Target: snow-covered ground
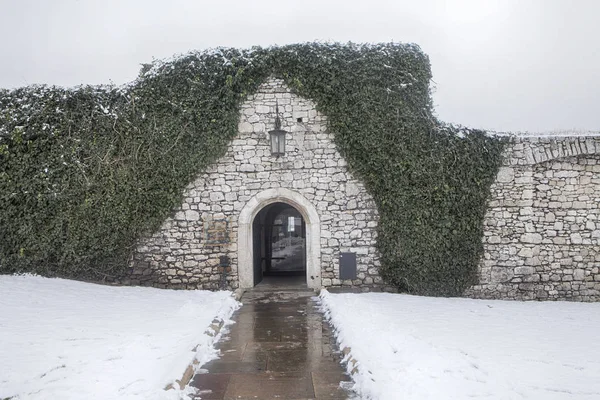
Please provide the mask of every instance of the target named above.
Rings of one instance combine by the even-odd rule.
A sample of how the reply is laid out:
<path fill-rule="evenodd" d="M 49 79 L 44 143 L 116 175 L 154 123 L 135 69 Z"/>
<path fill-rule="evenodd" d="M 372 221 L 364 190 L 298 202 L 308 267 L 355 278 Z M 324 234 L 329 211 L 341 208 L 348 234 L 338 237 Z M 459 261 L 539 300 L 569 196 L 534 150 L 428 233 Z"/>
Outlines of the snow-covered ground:
<path fill-rule="evenodd" d="M 166 385 L 181 377 L 187 366 L 196 356 L 202 364 L 217 354 L 212 346 L 215 339 L 204 333 L 216 316 L 227 320 L 238 305 L 229 292 L 181 291 L 134 287 L 111 287 L 66 280 L 27 276 L 12 276 L 0 275 L 0 399 L 11 397 L 15 399 L 105 400 L 138 399 L 146 400 L 179 398 L 181 393 L 163 390 Z M 197 353 L 191 350 L 198 344 Z"/>
<path fill-rule="evenodd" d="M 394 294 L 375 293 L 361 294 L 333 294 L 323 291 L 321 296 L 322 304 L 336 329 L 341 348 L 350 347 L 352 357 L 358 361 L 358 372 L 354 377 L 356 389 L 365 399 L 437 400 L 479 398 L 491 399 L 582 400 L 600 399 L 600 304 L 557 302 L 522 302 L 478 300 L 454 298 L 433 298 Z"/>

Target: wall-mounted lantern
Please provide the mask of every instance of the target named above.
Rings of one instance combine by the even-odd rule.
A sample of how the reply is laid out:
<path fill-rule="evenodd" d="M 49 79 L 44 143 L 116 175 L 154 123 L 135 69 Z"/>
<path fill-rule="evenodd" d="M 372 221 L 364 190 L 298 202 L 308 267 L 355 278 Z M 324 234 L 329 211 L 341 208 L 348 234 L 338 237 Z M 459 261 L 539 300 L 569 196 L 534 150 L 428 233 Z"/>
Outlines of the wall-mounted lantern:
<path fill-rule="evenodd" d="M 271 147 L 271 152 L 273 156 L 279 157 L 285 155 L 285 143 L 286 131 L 281 129 L 281 121 L 279 116 L 278 103 L 276 103 L 276 111 L 275 128 L 276 129 L 269 131 Z"/>

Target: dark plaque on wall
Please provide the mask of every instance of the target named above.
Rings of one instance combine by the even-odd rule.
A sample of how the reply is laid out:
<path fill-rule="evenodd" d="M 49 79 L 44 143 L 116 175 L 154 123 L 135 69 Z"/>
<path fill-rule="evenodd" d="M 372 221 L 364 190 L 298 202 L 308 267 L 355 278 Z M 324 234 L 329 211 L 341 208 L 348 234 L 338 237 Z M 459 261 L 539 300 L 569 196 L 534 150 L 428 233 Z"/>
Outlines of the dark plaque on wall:
<path fill-rule="evenodd" d="M 209 246 L 217 246 L 227 244 L 229 243 L 229 223 L 228 219 L 208 219 L 204 221 L 204 236 L 205 240 L 204 245 Z"/>
<path fill-rule="evenodd" d="M 350 252 L 340 252 L 340 261 L 339 265 L 340 267 L 340 280 L 354 279 L 358 278 L 357 277 L 357 268 L 356 253 Z"/>

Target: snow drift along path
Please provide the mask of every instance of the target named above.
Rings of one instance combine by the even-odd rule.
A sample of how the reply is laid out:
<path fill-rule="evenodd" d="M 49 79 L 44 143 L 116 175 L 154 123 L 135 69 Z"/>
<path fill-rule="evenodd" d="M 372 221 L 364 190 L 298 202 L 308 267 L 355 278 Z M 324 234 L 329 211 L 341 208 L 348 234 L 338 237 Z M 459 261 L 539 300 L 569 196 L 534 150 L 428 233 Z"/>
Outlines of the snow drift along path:
<path fill-rule="evenodd" d="M 174 391 L 164 392 L 165 385 L 180 378 L 188 364 L 196 357 L 203 363 L 214 357 L 216 353 L 212 346 L 215 339 L 204 333 L 215 317 L 227 320 L 238 305 L 230 292 L 180 291 L 135 287 L 112 287 L 59 279 L 50 279 L 32 276 L 12 276 L 0 275 L 0 399 L 13 396 L 17 399 L 89 399 L 115 400 L 128 399 L 177 399 L 180 394 Z M 191 351 L 199 343 L 197 354 Z"/>
<path fill-rule="evenodd" d="M 528 302 L 479 300 L 455 298 L 434 298 L 382 293 L 352 294 L 332 294 L 322 290 L 321 300 L 326 313 L 336 329 L 341 348 L 350 347 L 352 357 L 358 361 L 359 372 L 354 377 L 356 389 L 364 398 L 418 400 L 433 399 L 437 400 L 477 398 L 493 399 L 600 400 L 600 304 L 557 302 Z"/>

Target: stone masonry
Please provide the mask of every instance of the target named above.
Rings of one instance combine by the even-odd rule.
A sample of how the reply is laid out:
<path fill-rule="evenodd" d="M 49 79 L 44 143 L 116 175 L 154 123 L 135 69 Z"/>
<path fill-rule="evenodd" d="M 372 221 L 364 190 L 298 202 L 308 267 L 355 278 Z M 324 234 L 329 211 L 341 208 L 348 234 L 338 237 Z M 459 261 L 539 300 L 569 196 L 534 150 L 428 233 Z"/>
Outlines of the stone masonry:
<path fill-rule="evenodd" d="M 499 299 L 600 301 L 600 137 L 518 137 L 505 153 L 504 164 L 501 168 L 493 185 L 484 224 L 484 244 L 485 254 L 480 266 L 480 283 L 467 291 L 466 296 Z"/>
<path fill-rule="evenodd" d="M 194 288 L 215 289 L 221 287 L 238 288 L 238 218 L 246 203 L 259 193 L 272 188 L 285 188 L 298 193 L 313 204 L 319 215 L 321 235 L 320 256 L 322 287 L 351 286 L 377 287 L 383 285 L 378 273 L 379 260 L 375 246 L 378 215 L 374 202 L 361 183 L 348 171 L 346 162 L 333 143 L 333 133 L 326 130 L 326 117 L 318 112 L 314 103 L 293 94 L 282 80 L 271 78 L 242 104 L 240 117 L 238 135 L 229 145 L 226 154 L 185 189 L 183 203 L 153 236 L 142 241 L 135 252 L 132 262 L 132 275 L 125 283 L 174 288 Z M 280 157 L 271 155 L 268 131 L 274 128 L 276 101 L 278 102 L 283 129 L 287 131 L 285 156 Z M 339 253 L 348 251 L 357 253 L 357 280 L 339 280 Z M 224 268 L 219 266 L 221 256 L 228 256 L 232 267 Z"/>

